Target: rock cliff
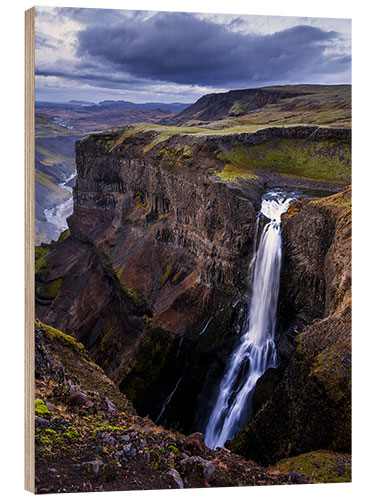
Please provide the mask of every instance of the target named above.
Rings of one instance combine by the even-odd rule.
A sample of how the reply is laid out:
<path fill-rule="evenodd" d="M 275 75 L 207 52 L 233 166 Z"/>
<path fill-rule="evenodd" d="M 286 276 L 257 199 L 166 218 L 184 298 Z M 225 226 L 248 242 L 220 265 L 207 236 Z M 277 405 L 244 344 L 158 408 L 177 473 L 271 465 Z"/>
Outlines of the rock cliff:
<path fill-rule="evenodd" d="M 255 222 L 262 194 L 269 187 L 320 190 L 333 193 L 343 190 L 350 175 L 350 131 L 345 129 L 324 129 L 317 127 L 272 127 L 253 133 L 218 135 L 176 131 L 170 128 L 130 126 L 108 132 L 95 134 L 78 142 L 76 147 L 77 181 L 74 190 L 74 213 L 68 220 L 70 230 L 55 243 L 38 249 L 36 268 L 37 315 L 44 322 L 62 330 L 83 342 L 94 359 L 129 397 L 140 414 L 157 418 L 166 400 L 179 381 L 173 400 L 163 415 L 162 423 L 179 424 L 185 432 L 201 429 L 209 411 L 213 392 L 223 373 L 228 356 L 240 336 L 246 307 L 247 269 L 252 256 Z M 282 334 L 278 341 L 282 362 L 276 383 L 287 374 L 291 357 L 296 356 L 295 336 L 317 319 L 322 319 L 341 296 L 340 271 L 334 237 L 337 225 L 330 218 L 331 210 L 312 202 L 285 223 L 286 252 L 280 309 L 283 313 Z M 259 401 L 259 414 L 274 396 L 273 386 Z M 308 179 L 303 168 L 308 158 L 312 159 Z M 306 244 L 306 219 L 312 224 Z"/>

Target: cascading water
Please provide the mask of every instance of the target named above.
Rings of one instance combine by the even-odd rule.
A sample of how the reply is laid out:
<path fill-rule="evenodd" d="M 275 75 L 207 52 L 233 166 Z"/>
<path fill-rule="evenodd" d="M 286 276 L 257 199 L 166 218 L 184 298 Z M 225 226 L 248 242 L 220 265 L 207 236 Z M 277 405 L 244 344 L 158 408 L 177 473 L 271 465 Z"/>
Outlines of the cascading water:
<path fill-rule="evenodd" d="M 183 377 L 182 375 L 177 382 L 177 383 L 171 392 L 165 400 L 162 406 L 162 408 L 158 416 L 155 421 L 156 425 L 157 424 L 164 413 L 166 408 L 169 404 L 179 385 Z"/>
<path fill-rule="evenodd" d="M 286 212 L 294 196 L 277 191 L 272 191 L 264 195 L 260 212 L 270 220 L 264 227 L 259 242 L 258 248 L 250 265 L 249 275 L 251 283 L 251 301 L 243 335 L 239 345 L 231 357 L 219 389 L 218 398 L 209 419 L 205 432 L 205 441 L 208 447 L 213 449 L 219 446 L 223 446 L 227 440 L 233 439 L 236 434 L 248 422 L 251 403 L 251 397 L 257 381 L 267 369 L 276 366 L 276 349 L 274 341 L 276 314 L 280 276 L 282 246 L 281 237 L 281 215 Z"/>

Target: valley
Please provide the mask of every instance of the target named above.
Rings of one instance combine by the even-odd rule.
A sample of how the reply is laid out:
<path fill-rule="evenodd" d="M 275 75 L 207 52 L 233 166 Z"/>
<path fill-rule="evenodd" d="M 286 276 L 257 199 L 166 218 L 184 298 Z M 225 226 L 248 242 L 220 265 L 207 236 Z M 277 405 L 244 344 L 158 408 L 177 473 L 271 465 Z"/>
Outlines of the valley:
<path fill-rule="evenodd" d="M 92 405 L 78 408 L 72 458 L 67 448 L 52 458 L 72 472 L 75 463 L 100 462 L 97 473 L 88 472 L 92 485 L 107 477 L 108 489 L 136 489 L 167 487 L 167 475 L 170 487 L 222 486 L 244 484 L 284 484 L 350 480 L 351 424 L 351 188 L 350 86 L 286 86 L 239 91 L 205 96 L 189 107 L 157 119 L 158 123 L 128 123 L 88 134 L 60 126 L 38 117 L 40 168 L 45 189 L 51 175 L 61 204 L 70 199 L 59 185 L 74 174 L 72 215 L 67 214 L 67 229 L 39 242 L 35 254 L 36 330 L 40 338 L 41 366 L 37 388 L 38 398 L 55 406 L 38 430 L 38 466 L 45 485 L 51 481 L 41 456 L 54 449 L 53 439 L 73 424 L 75 412 L 68 404 L 70 387 L 78 384 Z M 258 249 L 259 235 L 274 217 L 261 210 L 263 200 L 273 192 L 294 194 L 279 221 L 281 258 L 275 298 L 272 336 L 276 361 L 266 365 L 251 389 L 251 410 L 242 414 L 241 425 L 217 447 L 205 439 L 207 429 L 229 361 L 243 338 L 251 300 L 251 263 Z M 60 379 L 43 369 L 45 357 L 63 366 Z M 125 483 L 116 472 L 116 463 L 135 472 L 135 482 Z M 130 459 L 120 446 L 121 436 L 128 435 L 135 455 Z M 78 452 L 93 433 L 91 456 L 80 456 Z M 95 388 L 85 374 L 88 369 L 99 376 L 103 384 Z M 84 491 L 84 479 L 74 480 L 70 491 Z M 310 459 L 317 463 L 317 475 L 309 474 Z M 82 373 L 73 370 L 72 355 L 82 366 Z M 51 442 L 46 442 L 46 428 L 52 429 Z M 106 397 L 121 411 L 112 412 Z M 229 399 L 233 401 L 237 390 L 236 383 Z M 67 422 L 57 422 L 60 414 Z"/>

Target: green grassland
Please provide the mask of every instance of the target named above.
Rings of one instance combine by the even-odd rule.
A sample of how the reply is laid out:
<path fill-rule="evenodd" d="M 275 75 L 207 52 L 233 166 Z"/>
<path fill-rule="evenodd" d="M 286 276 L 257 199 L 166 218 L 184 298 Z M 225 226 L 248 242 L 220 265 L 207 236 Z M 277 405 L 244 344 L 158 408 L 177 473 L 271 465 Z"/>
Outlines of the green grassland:
<path fill-rule="evenodd" d="M 349 142 L 327 141 L 310 141 L 303 139 L 288 139 L 272 138 L 263 143 L 246 147 L 237 144 L 231 151 L 225 153 L 220 150 L 216 152 L 217 157 L 223 164 L 223 168 L 213 172 L 224 181 L 235 182 L 239 180 L 255 178 L 257 169 L 263 169 L 273 171 L 286 176 L 294 176 L 313 180 L 346 184 L 351 181 L 351 146 Z M 194 126 L 167 126 L 144 123 L 139 123 L 118 130 L 118 136 L 110 140 L 108 147 L 112 151 L 130 137 L 140 133 L 153 132 L 153 136 L 142 150 L 146 153 L 176 135 L 195 137 L 216 136 L 221 136 L 229 134 L 251 133 L 270 126 L 253 125 L 229 126 L 219 129 Z"/>
<path fill-rule="evenodd" d="M 228 154 L 218 154 L 219 159 L 225 164 L 224 169 L 215 173 L 224 180 L 234 180 L 244 178 L 254 177 L 256 169 L 270 170 L 285 175 L 289 175 L 314 180 L 347 184 L 351 179 L 351 149 L 350 144 L 325 141 L 318 141 L 310 142 L 299 139 L 273 139 L 264 143 L 246 148 L 242 146 L 237 146 Z"/>

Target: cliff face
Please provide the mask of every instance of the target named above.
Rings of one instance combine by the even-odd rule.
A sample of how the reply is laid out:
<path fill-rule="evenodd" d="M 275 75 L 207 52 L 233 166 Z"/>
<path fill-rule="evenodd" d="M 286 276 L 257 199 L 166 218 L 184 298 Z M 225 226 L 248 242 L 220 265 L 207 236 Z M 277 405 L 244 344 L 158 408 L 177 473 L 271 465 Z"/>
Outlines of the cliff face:
<path fill-rule="evenodd" d="M 228 356 L 239 339 L 245 312 L 248 265 L 252 257 L 255 220 L 263 192 L 268 187 L 323 189 L 334 192 L 344 189 L 342 184 L 319 179 L 321 151 L 335 161 L 338 172 L 349 145 L 350 131 L 312 127 L 270 128 L 251 134 L 219 135 L 174 135 L 170 129 L 145 129 L 127 127 L 109 132 L 96 134 L 78 142 L 76 147 L 77 181 L 74 190 L 74 214 L 69 218 L 70 236 L 49 246 L 37 261 L 37 315 L 41 320 L 74 336 L 86 345 L 94 359 L 131 399 L 138 411 L 155 419 L 160 415 L 162 404 L 179 382 L 172 403 L 164 413 L 162 422 L 177 423 L 186 431 L 203 425 L 209 411 L 213 392 L 224 371 Z M 291 297 L 280 305 L 286 317 L 282 330 L 287 332 L 279 340 L 280 351 L 287 361 L 294 350 L 294 329 L 299 331 L 316 318 L 323 317 L 326 297 L 335 295 L 319 288 L 322 279 L 340 275 L 331 259 L 322 271 L 321 256 L 326 255 L 336 226 L 316 208 L 311 214 L 313 225 L 306 250 L 308 267 L 299 254 L 293 261 L 293 245 L 303 245 L 306 220 L 299 224 L 300 213 L 285 224 L 285 240 L 288 247 L 285 269 L 293 279 L 283 279 L 282 295 Z M 283 141 L 305 155 L 311 146 L 317 149 L 313 181 L 294 174 L 300 166 L 294 161 L 284 165 L 290 173 L 286 176 L 275 168 L 273 158 L 266 157 L 268 150 L 278 150 Z M 238 172 L 238 158 L 247 166 Z M 236 173 L 228 180 L 225 175 L 227 169 Z M 324 227 L 327 234 L 320 232 L 316 228 Z M 314 283 L 314 293 L 309 291 Z"/>
<path fill-rule="evenodd" d="M 131 276 L 130 261 L 134 261 L 142 251 L 147 252 L 152 269 L 142 264 L 144 275 L 151 271 L 154 277 L 166 282 L 175 277 L 175 283 L 181 283 L 189 277 L 199 285 L 207 287 L 234 283 L 229 271 L 238 257 L 246 253 L 253 234 L 255 211 L 249 200 L 259 197 L 261 185 L 254 181 L 247 191 L 210 179 L 206 172 L 218 165 L 213 148 L 204 144 L 192 146 L 178 140 L 170 140 L 145 152 L 145 145 L 152 143 L 152 137 L 141 135 L 127 137 L 125 141 L 114 147 L 113 143 L 118 137 L 104 136 L 92 136 L 77 144 L 77 157 L 78 179 L 74 194 L 75 211 L 69 223 L 73 234 L 80 239 L 99 239 L 113 256 L 116 269 L 125 265 L 127 271 L 123 278 L 125 283 L 142 285 L 141 293 L 150 301 L 153 292 L 160 296 L 159 290 L 155 290 L 156 283 L 138 276 Z M 176 253 L 178 260 L 186 263 L 186 270 L 177 277 L 172 275 L 173 261 L 164 268 L 157 256 L 161 253 Z M 98 226 L 97 215 L 100 209 L 109 227 Z M 137 251 L 129 252 L 129 247 L 137 239 Z M 157 311 L 161 305 L 155 300 L 152 304 Z M 141 239 L 148 247 L 142 248 Z M 161 275 L 157 276 L 158 265 Z M 163 280 L 164 272 L 169 275 Z"/>
<path fill-rule="evenodd" d="M 309 203 L 296 215 L 285 221 L 283 231 L 285 255 L 280 294 L 281 298 L 280 311 L 285 313 L 284 325 L 286 329 L 279 340 L 279 354 L 286 369 L 279 382 L 272 381 L 266 373 L 259 385 L 268 388 L 268 400 L 264 401 L 254 419 L 231 443 L 231 448 L 262 463 L 271 463 L 283 457 L 296 455 L 307 451 L 321 449 L 350 452 L 351 444 L 351 208 L 351 192 L 348 190 L 337 195 Z"/>

